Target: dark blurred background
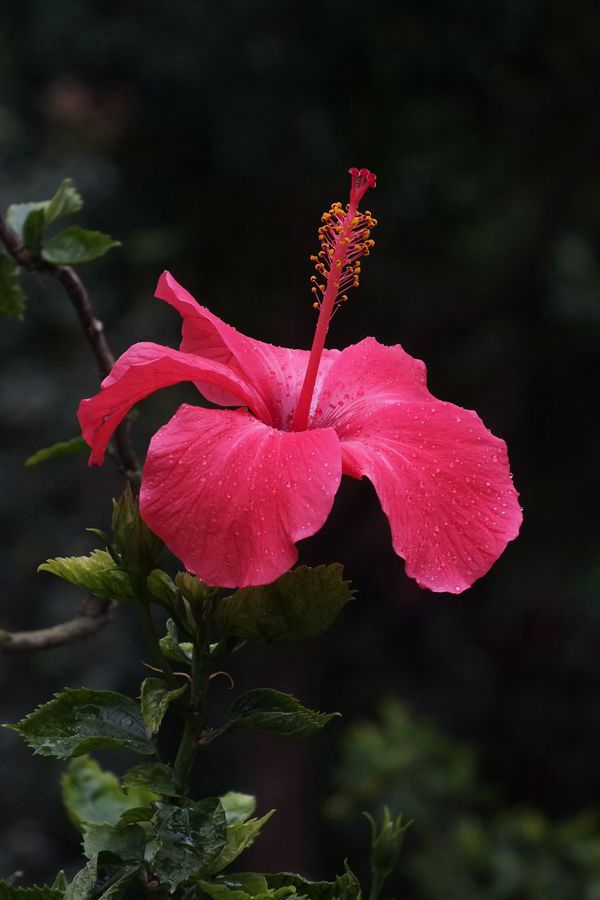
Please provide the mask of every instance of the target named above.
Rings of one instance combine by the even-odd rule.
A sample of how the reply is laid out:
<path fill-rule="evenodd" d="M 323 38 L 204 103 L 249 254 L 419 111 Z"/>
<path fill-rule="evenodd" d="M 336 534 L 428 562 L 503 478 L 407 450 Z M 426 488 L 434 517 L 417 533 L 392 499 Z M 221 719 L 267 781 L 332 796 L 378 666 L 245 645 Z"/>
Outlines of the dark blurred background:
<path fill-rule="evenodd" d="M 151 296 L 158 276 L 165 266 L 202 302 L 241 330 L 270 342 L 307 348 L 315 326 L 308 281 L 320 215 L 334 199 L 346 200 L 348 166 L 369 166 L 379 178 L 368 204 L 380 222 L 359 290 L 335 319 L 330 342 L 339 347 L 370 334 L 427 361 L 432 393 L 479 412 L 492 431 L 506 439 L 526 518 L 521 534 L 488 575 L 461 597 L 429 594 L 407 578 L 391 547 L 387 523 L 369 484 L 345 480 L 326 529 L 300 547 L 302 562 L 342 561 L 360 594 L 331 632 L 312 646 L 252 647 L 232 670 L 238 687 L 265 685 L 296 692 L 309 706 L 342 711 L 344 719 L 301 746 L 251 736 L 229 743 L 198 772 L 196 790 L 211 793 L 232 787 L 259 794 L 259 810 L 277 807 L 278 815 L 243 865 L 271 870 L 298 867 L 317 876 L 334 876 L 349 849 L 358 870 L 367 836 L 357 808 L 335 818 L 324 798 L 337 789 L 340 743 L 350 723 L 373 716 L 382 696 L 396 695 L 441 733 L 475 750 L 481 775 L 504 811 L 535 808 L 550 829 L 600 805 L 600 715 L 598 513 L 597 345 L 600 334 L 600 8 L 594 0 L 372 0 L 368 3 L 164 0 L 3 0 L 0 30 L 0 204 L 48 198 L 65 176 L 72 176 L 87 200 L 80 224 L 110 231 L 124 247 L 82 271 L 116 353 L 138 340 L 179 341 L 178 316 Z M 36 627 L 70 616 L 79 593 L 35 570 L 46 557 L 84 553 L 94 545 L 85 527 L 108 525 L 109 501 L 122 487 L 110 465 L 89 472 L 80 456 L 25 470 L 22 462 L 36 449 L 77 434 L 76 404 L 97 389 L 97 373 L 69 304 L 56 285 L 30 277 L 26 321 L 0 323 L 1 627 Z M 57 763 L 31 757 L 14 735 L 0 735 L 0 875 L 24 868 L 28 879 L 43 879 L 78 859 L 78 837 L 60 810 Z M 135 691 L 143 648 L 133 620 L 124 612 L 110 628 L 87 644 L 32 657 L 0 659 L 1 719 L 13 722 L 65 684 Z M 145 401 L 134 431 L 138 450 L 193 389 L 181 386 Z M 404 856 L 408 862 L 420 839 L 409 834 Z M 213 716 L 229 701 L 224 679 Z M 439 896 L 413 884 L 413 896 Z"/>

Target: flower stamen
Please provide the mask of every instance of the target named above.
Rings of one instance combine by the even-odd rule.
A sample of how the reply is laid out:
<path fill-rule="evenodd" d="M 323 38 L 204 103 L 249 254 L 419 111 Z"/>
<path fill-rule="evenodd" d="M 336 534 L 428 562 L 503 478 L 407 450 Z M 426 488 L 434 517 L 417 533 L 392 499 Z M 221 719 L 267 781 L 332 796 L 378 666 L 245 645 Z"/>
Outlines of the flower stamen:
<path fill-rule="evenodd" d="M 310 257 L 318 274 L 311 276 L 311 291 L 313 295 L 313 307 L 320 312 L 306 373 L 291 427 L 295 431 L 304 430 L 307 426 L 318 369 L 331 319 L 341 304 L 347 301 L 349 288 L 359 287 L 361 271 L 360 259 L 369 254 L 375 242 L 370 238 L 371 230 L 377 223 L 369 210 L 363 213 L 358 210 L 358 204 L 368 189 L 376 186 L 376 176 L 367 169 L 350 168 L 351 186 L 349 202 L 344 208 L 340 202 L 333 203 L 328 211 L 322 215 L 322 224 L 318 231 L 320 249 L 318 253 Z"/>

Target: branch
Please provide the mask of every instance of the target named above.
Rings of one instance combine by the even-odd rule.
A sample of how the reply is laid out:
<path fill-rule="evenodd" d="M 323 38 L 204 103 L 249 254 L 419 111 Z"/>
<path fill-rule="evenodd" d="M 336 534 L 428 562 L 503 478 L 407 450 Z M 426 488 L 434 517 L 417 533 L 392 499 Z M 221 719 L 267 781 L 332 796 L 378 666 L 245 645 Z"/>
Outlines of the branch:
<path fill-rule="evenodd" d="M 96 316 L 87 291 L 79 276 L 72 267 L 55 265 L 46 261 L 38 254 L 34 254 L 25 247 L 14 230 L 10 227 L 0 212 L 0 239 L 9 254 L 20 267 L 29 271 L 41 272 L 52 276 L 62 285 L 74 308 L 84 334 L 93 351 L 100 377 L 104 378 L 110 371 L 114 363 L 114 357 L 104 333 L 102 323 Z M 129 432 L 130 423 L 126 420 L 117 428 L 114 437 L 120 468 L 134 489 L 139 486 L 140 476 L 140 467 L 133 448 Z"/>
<path fill-rule="evenodd" d="M 92 636 L 104 628 L 112 618 L 114 610 L 116 604 L 112 601 L 91 598 L 87 598 L 82 604 L 78 613 L 73 619 L 57 625 L 42 629 L 18 632 L 8 632 L 0 629 L 0 652 L 9 655 L 50 649 L 74 643 Z"/>
<path fill-rule="evenodd" d="M 109 373 L 114 363 L 114 357 L 103 331 L 102 323 L 96 316 L 88 293 L 79 276 L 72 267 L 55 265 L 28 250 L 0 212 L 0 240 L 19 267 L 28 271 L 43 273 L 55 278 L 63 287 L 77 315 L 84 335 L 92 349 L 101 379 Z M 0 653 L 15 654 L 51 649 L 84 640 L 100 631 L 112 618 L 114 605 L 111 601 L 89 598 L 83 602 L 77 615 L 72 619 L 49 628 L 18 632 L 10 632 L 0 629 Z M 114 437 L 119 467 L 135 491 L 139 486 L 141 471 L 130 437 L 130 423 L 126 420 L 116 429 Z"/>

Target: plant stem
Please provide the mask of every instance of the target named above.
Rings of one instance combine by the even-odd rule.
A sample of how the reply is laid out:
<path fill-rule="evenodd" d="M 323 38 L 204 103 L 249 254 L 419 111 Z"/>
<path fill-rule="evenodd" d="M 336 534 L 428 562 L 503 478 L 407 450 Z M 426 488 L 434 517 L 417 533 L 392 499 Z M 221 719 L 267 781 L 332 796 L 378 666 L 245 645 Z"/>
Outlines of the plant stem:
<path fill-rule="evenodd" d="M 189 779 L 193 765 L 200 748 L 200 739 L 205 723 L 206 704 L 209 681 L 209 668 L 206 650 L 206 645 L 200 646 L 195 641 L 191 675 L 191 690 L 190 694 L 191 706 L 185 717 L 185 724 L 176 758 L 174 764 L 174 773 L 183 793 L 187 793 Z"/>
<path fill-rule="evenodd" d="M 140 598 L 139 607 L 141 615 L 143 628 L 149 643 L 153 658 L 157 666 L 163 673 L 165 679 L 170 688 L 174 689 L 181 686 L 174 674 L 169 662 L 163 654 L 160 645 L 158 636 L 152 615 L 149 601 L 143 594 Z"/>

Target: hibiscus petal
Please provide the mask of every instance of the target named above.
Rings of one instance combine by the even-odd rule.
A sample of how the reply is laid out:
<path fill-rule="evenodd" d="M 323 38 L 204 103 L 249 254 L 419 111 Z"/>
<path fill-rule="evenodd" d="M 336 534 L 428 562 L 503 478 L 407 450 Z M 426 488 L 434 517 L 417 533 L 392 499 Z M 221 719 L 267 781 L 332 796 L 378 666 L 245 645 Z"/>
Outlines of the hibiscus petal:
<path fill-rule="evenodd" d="M 297 559 L 296 541 L 313 535 L 325 523 L 341 478 L 341 458 L 338 438 L 332 429 L 290 433 L 275 430 L 242 411 L 208 410 L 184 404 L 167 424 L 152 438 L 143 472 L 140 506 L 144 520 L 189 570 L 211 585 L 238 587 L 269 583 L 289 569 Z"/>
<path fill-rule="evenodd" d="M 269 424 L 284 430 L 288 429 L 295 410 L 306 370 L 309 355 L 308 351 L 280 347 L 249 338 L 224 322 L 196 301 L 189 292 L 178 283 L 169 272 L 164 272 L 159 279 L 155 295 L 172 305 L 181 315 L 183 319 L 181 351 L 221 362 L 253 385 L 262 398 L 270 413 Z M 341 354 L 336 350 L 325 350 L 319 370 L 318 386 L 322 381 L 330 366 Z M 227 398 L 199 383 L 200 390 L 210 401 L 224 405 L 233 405 Z"/>
<path fill-rule="evenodd" d="M 346 420 L 341 438 L 343 472 L 357 478 L 366 476 L 372 481 L 390 523 L 394 550 L 406 560 L 406 572 L 423 587 L 438 592 L 460 593 L 488 571 L 510 541 L 517 536 L 522 519 L 518 498 L 511 479 L 505 442 L 491 434 L 474 412 L 440 401 L 386 404 L 350 421 Z"/>
<path fill-rule="evenodd" d="M 252 387 L 221 363 L 199 358 L 153 343 L 141 343 L 132 346 L 117 360 L 111 372 L 103 381 L 101 391 L 92 398 L 83 400 L 80 404 L 78 414 L 83 436 L 92 449 L 89 465 L 102 464 L 106 447 L 115 429 L 133 406 L 154 391 L 187 380 L 213 384 L 228 391 L 235 397 L 238 404 L 249 406 L 259 416 L 268 415 L 263 403 Z"/>
<path fill-rule="evenodd" d="M 424 363 L 406 353 L 400 345 L 390 346 L 382 345 L 371 336 L 356 344 L 345 348 L 332 363 L 317 389 L 311 427 L 328 427 L 333 425 L 341 435 L 346 425 L 351 429 L 356 418 L 368 414 L 375 404 L 378 408 L 392 403 L 431 399 L 431 395 L 426 387 L 426 368 Z"/>

